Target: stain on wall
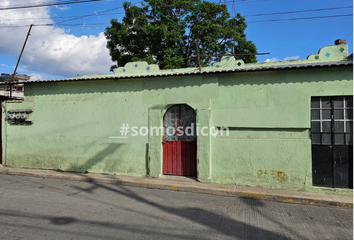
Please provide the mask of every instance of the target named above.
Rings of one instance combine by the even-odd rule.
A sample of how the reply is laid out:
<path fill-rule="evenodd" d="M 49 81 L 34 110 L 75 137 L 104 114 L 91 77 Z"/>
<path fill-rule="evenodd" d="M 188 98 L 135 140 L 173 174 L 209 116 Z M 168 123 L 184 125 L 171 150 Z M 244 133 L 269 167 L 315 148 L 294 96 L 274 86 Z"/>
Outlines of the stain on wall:
<path fill-rule="evenodd" d="M 261 177 L 270 177 L 274 179 L 275 179 L 281 183 L 286 181 L 288 180 L 288 176 L 283 172 L 282 171 L 268 170 L 258 170 L 257 173 L 258 176 Z"/>

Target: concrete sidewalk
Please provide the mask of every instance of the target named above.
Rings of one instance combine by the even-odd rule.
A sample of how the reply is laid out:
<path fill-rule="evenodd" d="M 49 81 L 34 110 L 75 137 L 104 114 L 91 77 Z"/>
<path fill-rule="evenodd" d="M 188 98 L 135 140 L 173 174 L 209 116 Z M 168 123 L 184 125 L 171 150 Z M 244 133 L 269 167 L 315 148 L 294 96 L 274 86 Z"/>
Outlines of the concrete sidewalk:
<path fill-rule="evenodd" d="M 276 189 L 261 188 L 230 185 L 205 183 L 198 182 L 193 179 L 186 177 L 168 176 L 160 178 L 134 177 L 89 173 L 85 174 L 83 173 L 61 172 L 53 170 L 32 169 L 5 167 L 0 164 L 0 174 L 27 176 L 42 178 L 66 179 L 76 181 L 81 181 L 122 185 L 157 189 L 189 192 L 228 196 L 233 197 L 252 198 L 256 199 L 280 202 L 321 206 L 341 208 L 353 208 L 353 197 L 349 196 L 337 195 L 300 191 Z"/>

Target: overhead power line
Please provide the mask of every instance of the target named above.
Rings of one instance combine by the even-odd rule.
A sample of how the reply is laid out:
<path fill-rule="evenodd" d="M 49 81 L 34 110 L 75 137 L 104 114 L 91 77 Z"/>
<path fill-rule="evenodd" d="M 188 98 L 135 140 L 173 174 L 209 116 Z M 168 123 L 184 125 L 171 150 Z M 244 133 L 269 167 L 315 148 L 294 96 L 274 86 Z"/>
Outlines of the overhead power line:
<path fill-rule="evenodd" d="M 103 0 L 80 0 L 82 1 L 74 0 L 70 0 L 66 1 L 58 2 L 46 3 L 42 3 L 27 5 L 17 5 L 5 7 L 0 7 L 0 10 L 11 10 L 18 9 L 31 8 L 42 7 L 60 5 L 64 5 L 75 4 L 92 2 L 105 1 Z"/>
<path fill-rule="evenodd" d="M 219 4 L 233 3 L 233 2 L 237 4 L 240 3 L 250 3 L 264 1 L 268 1 L 266 0 L 239 0 L 237 1 L 225 1 L 221 2 L 220 0 Z"/>
<path fill-rule="evenodd" d="M 251 17 L 262 16 L 271 15 L 288 14 L 296 13 L 311 12 L 320 11 L 333 10 L 342 9 L 353 8 L 353 6 L 346 6 L 344 7 L 338 7 L 326 8 L 314 9 L 304 10 L 292 11 L 284 12 L 266 13 L 260 14 L 246 15 L 242 17 Z"/>
<path fill-rule="evenodd" d="M 47 26 L 48 29 L 51 33 L 56 42 L 59 46 L 60 51 L 63 52 L 65 58 L 67 58 L 64 60 L 69 62 L 69 66 L 73 69 L 76 75 L 74 76 L 79 76 L 78 71 L 77 73 L 76 69 L 70 60 L 69 56 L 67 54 L 64 50 L 62 46 L 55 35 L 51 28 L 51 26 Z M 38 12 L 39 15 L 40 13 L 38 9 L 33 9 Z M 47 22 L 47 21 L 44 20 L 44 22 Z M 45 24 L 47 23 L 43 23 Z"/>
<path fill-rule="evenodd" d="M 106 10 L 91 14 L 85 15 L 84 15 L 70 19 L 62 21 L 57 23 L 58 24 L 65 22 L 71 21 L 87 17 L 93 16 L 107 12 L 112 11 L 123 8 L 123 6 L 119 7 L 118 7 Z M 131 4 L 134 5 L 135 5 L 144 1 L 140 1 L 135 3 Z"/>
<path fill-rule="evenodd" d="M 341 15 L 337 15 L 323 16 L 309 17 L 295 18 L 279 19 L 264 20 L 254 21 L 246 21 L 246 23 L 250 23 L 263 22 L 269 22 L 280 21 L 297 20 L 314 19 L 325 18 L 342 17 L 353 16 L 353 14 L 345 14 Z"/>
<path fill-rule="evenodd" d="M 277 19 L 264 20 L 254 21 L 246 21 L 246 23 L 266 22 L 279 21 L 299 20 L 314 19 L 326 18 L 343 17 L 354 16 L 352 15 L 354 14 L 344 14 L 340 15 L 335 15 L 323 16 L 307 17 L 295 18 Z M 51 25 L 62 26 L 69 26 L 76 27 L 89 26 L 101 26 L 99 25 L 107 26 L 107 24 L 103 23 L 81 23 L 76 24 L 53 24 Z"/>
<path fill-rule="evenodd" d="M 56 16 L 49 18 L 22 18 L 6 19 L 0 18 L 2 20 L 26 20 L 47 19 L 58 19 L 73 18 L 71 19 L 60 22 L 64 22 L 71 21 L 82 18 L 94 16 L 104 16 L 108 15 L 125 14 L 124 12 L 112 13 L 104 13 L 106 12 L 113 11 L 124 7 L 116 7 L 118 8 L 114 8 L 99 12 L 91 14 L 83 15 L 72 16 L 54 17 Z M 291 14 L 294 13 L 312 12 L 321 11 L 331 10 L 344 9 L 349 9 L 354 7 L 352 6 L 346 6 L 342 7 L 335 7 L 329 8 L 311 9 L 305 10 L 291 11 L 283 12 L 265 13 L 249 15 L 242 16 L 245 17 L 253 17 L 271 15 Z M 144 1 L 142 1 L 131 4 L 134 5 L 142 2 Z"/>
<path fill-rule="evenodd" d="M 65 22 L 74 20 L 78 19 L 93 16 L 108 15 L 121 14 L 125 14 L 123 13 L 113 13 L 105 14 L 103 13 L 108 12 L 123 8 L 125 8 L 122 6 L 120 7 L 119 7 L 108 9 L 103 11 L 97 12 L 90 14 L 74 16 L 57 17 L 45 18 L 30 18 L 12 19 L 3 19 L 0 17 L 1 20 L 26 20 L 43 19 L 47 19 L 64 18 L 71 18 L 73 19 L 66 20 L 61 22 Z M 144 1 L 141 1 L 137 2 L 131 4 L 134 5 L 135 5 L 143 2 Z M 96 1 L 105 1 L 103 0 L 93 0 Z M 89 0 L 85 0 L 87 1 Z M 81 0 L 80 2 L 82 2 Z"/>
<path fill-rule="evenodd" d="M 84 16 L 82 15 L 78 15 L 74 16 L 61 16 L 63 17 L 57 16 L 49 17 L 33 18 L 1 18 L 0 16 L 0 20 L 23 20 L 21 21 L 30 20 L 38 20 L 55 19 L 61 19 L 74 18 Z M 96 14 L 94 15 L 100 16 L 111 15 L 124 14 L 126 13 L 122 12 L 120 13 L 112 13 L 100 14 Z"/>
<path fill-rule="evenodd" d="M 353 16 L 353 14 L 344 14 L 340 15 L 332 15 L 326 16 L 308 17 L 296 18 L 276 19 L 264 20 L 250 21 L 246 21 L 246 23 L 266 22 L 279 21 L 297 20 L 316 19 L 325 18 L 344 17 Z M 107 23 L 87 23 L 67 24 L 59 24 L 53 23 L 55 24 L 36 24 L 33 26 L 61 26 L 74 27 L 93 26 L 107 26 Z M 28 24 L 26 25 L 20 25 L 4 26 L 0 26 L 0 28 L 12 28 L 27 27 L 31 26 Z"/>

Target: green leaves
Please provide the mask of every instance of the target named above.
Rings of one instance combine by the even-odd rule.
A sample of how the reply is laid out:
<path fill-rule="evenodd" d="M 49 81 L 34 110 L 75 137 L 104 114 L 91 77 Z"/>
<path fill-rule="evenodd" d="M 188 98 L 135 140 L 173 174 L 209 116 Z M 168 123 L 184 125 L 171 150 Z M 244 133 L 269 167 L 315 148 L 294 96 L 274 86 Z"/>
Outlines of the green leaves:
<path fill-rule="evenodd" d="M 136 61 L 146 61 L 150 64 L 155 63 L 159 65 L 161 69 L 170 69 L 196 66 L 197 61 L 196 54 L 196 42 L 199 38 L 200 42 L 198 47 L 200 55 L 210 55 L 223 54 L 231 52 L 234 46 L 235 53 L 257 53 L 256 47 L 252 42 L 247 40 L 244 32 L 247 26 L 243 17 L 239 14 L 233 19 L 230 18 L 226 5 L 213 3 L 205 1 L 200 4 L 200 9 L 198 12 L 177 25 L 172 22 L 154 10 L 155 4 L 155 0 L 146 0 L 140 7 L 134 6 L 127 2 L 123 4 L 125 12 L 122 22 L 118 22 L 116 18 L 111 20 L 111 26 L 106 28 L 105 35 L 107 39 L 107 48 L 110 50 L 111 59 L 118 63 L 110 67 L 112 71 L 119 66 L 124 66 L 127 62 Z M 183 17 L 188 16 L 194 9 L 196 5 L 196 1 L 174 0 L 156 0 L 157 7 L 168 16 L 177 21 Z M 207 66 L 220 59 L 220 57 L 203 57 L 201 60 L 201 66 Z M 240 56 L 246 62 L 256 62 L 256 56 Z"/>

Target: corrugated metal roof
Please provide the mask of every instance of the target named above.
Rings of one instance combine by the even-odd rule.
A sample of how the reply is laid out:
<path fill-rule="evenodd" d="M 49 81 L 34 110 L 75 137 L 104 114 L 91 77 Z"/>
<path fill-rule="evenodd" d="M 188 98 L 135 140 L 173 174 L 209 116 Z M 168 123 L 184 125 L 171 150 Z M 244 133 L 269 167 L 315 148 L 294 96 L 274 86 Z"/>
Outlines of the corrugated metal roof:
<path fill-rule="evenodd" d="M 303 68 L 314 67 L 312 68 L 319 67 L 344 66 L 349 65 L 353 65 L 353 60 L 347 60 L 343 61 L 333 61 L 329 62 L 309 63 L 293 63 L 292 65 L 290 60 L 289 64 L 275 65 L 266 65 L 258 64 L 254 66 L 250 65 L 245 65 L 245 67 L 239 67 L 224 69 L 217 69 L 207 70 L 205 69 L 200 72 L 199 71 L 183 72 L 169 72 L 165 73 L 162 71 L 149 74 L 138 74 L 124 75 L 112 74 L 88 76 L 67 79 L 47 80 L 29 81 L 23 84 L 38 83 L 58 82 L 77 81 L 90 81 L 94 80 L 117 79 L 137 78 L 154 77 L 172 76 L 185 75 L 190 75 L 203 74 L 218 73 L 235 72 L 256 71 L 275 70 L 290 69 Z M 7 83 L 0 83 L 1 86 Z"/>

